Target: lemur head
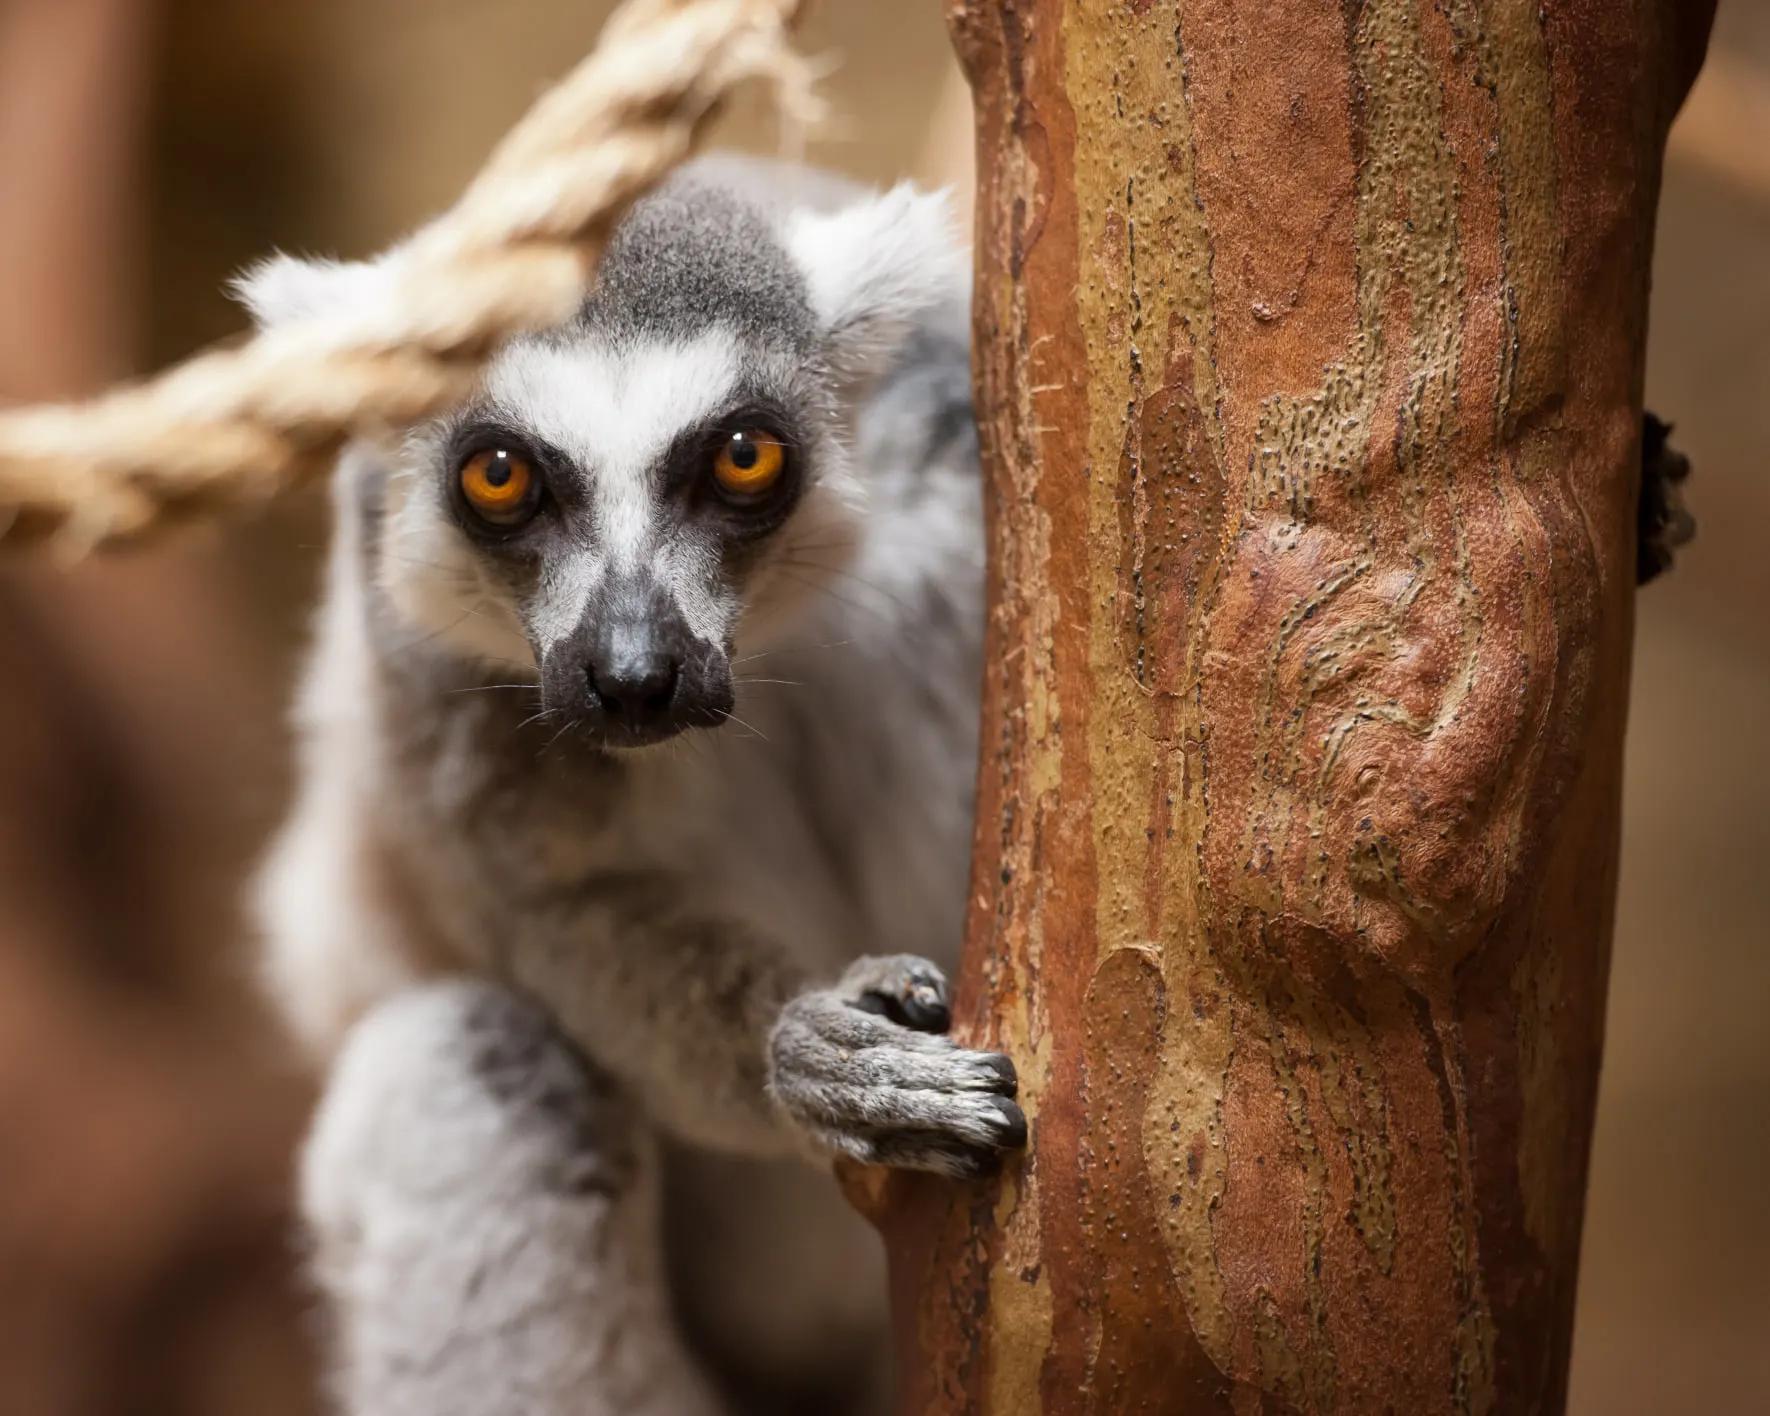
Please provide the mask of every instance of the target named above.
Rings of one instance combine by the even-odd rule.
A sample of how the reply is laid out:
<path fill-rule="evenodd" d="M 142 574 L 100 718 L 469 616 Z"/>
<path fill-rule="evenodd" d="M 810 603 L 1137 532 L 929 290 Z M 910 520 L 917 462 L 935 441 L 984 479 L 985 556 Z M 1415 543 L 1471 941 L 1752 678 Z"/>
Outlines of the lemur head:
<path fill-rule="evenodd" d="M 375 576 L 397 616 L 446 653 L 533 670 L 549 713 L 577 722 L 607 746 L 639 746 L 724 720 L 733 708 L 733 651 L 759 643 L 848 560 L 865 497 L 847 445 L 854 399 L 930 307 L 954 301 L 965 281 L 942 198 L 900 188 L 882 195 L 724 158 L 694 164 L 632 209 L 608 246 L 592 296 L 570 327 L 508 345 L 492 362 L 472 403 L 404 439 L 375 532 Z M 245 275 L 237 288 L 262 325 L 320 315 L 335 303 L 371 299 L 397 253 L 373 265 L 306 263 L 279 256 Z"/>

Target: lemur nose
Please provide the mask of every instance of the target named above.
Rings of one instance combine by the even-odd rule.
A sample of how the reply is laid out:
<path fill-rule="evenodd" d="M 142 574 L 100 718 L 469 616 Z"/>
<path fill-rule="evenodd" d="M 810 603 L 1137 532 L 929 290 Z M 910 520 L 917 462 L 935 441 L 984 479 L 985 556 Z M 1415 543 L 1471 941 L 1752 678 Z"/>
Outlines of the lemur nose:
<path fill-rule="evenodd" d="M 587 665 L 586 674 L 590 696 L 605 713 L 634 725 L 656 722 L 669 712 L 678 686 L 680 667 L 674 658 L 660 652 L 628 657 L 602 666 Z"/>

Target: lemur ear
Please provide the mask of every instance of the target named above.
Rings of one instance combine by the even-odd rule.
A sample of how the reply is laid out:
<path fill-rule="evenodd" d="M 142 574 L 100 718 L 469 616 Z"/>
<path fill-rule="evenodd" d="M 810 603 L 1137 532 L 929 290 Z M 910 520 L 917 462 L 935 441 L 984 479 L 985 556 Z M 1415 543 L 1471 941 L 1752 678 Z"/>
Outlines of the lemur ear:
<path fill-rule="evenodd" d="M 256 263 L 230 281 L 230 293 L 248 309 L 259 329 L 270 329 L 289 322 L 363 304 L 380 288 L 382 272 L 378 263 L 357 262 L 345 263 L 327 259 L 306 260 L 279 253 Z"/>
<path fill-rule="evenodd" d="M 966 257 L 955 231 L 947 192 L 923 193 L 906 184 L 832 212 L 800 211 L 790 219 L 786 240 L 808 283 L 813 307 L 826 328 L 831 362 L 843 376 L 860 377 L 881 371 L 921 314 L 963 293 L 966 277 Z"/>

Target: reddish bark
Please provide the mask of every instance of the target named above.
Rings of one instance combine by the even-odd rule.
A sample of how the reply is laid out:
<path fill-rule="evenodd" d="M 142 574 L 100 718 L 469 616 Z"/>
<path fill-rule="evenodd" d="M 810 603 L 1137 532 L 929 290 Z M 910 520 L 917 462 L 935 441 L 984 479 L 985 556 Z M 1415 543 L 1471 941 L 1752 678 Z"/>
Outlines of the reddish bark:
<path fill-rule="evenodd" d="M 1562 1405 L 1611 922 L 1632 598 L 1645 294 L 1663 134 L 1700 55 L 1709 15 L 1662 0 L 1348 0 L 1338 7 L 1241 0 L 952 0 L 951 23 L 976 96 L 979 150 L 977 372 L 994 567 L 972 909 L 957 1012 L 967 1037 L 1005 1048 L 1020 1065 L 1034 1145 L 999 1183 L 968 1189 L 900 1177 L 863 1184 L 890 1243 L 910 1411 L 1008 1416 L 1086 1412 L 1545 1413 Z"/>

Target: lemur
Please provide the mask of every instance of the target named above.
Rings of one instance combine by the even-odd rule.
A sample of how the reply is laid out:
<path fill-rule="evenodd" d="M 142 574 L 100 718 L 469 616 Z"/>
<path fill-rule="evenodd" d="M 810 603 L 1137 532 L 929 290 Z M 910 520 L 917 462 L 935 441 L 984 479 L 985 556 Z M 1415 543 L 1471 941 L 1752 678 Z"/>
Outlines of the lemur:
<path fill-rule="evenodd" d="M 980 484 L 968 378 L 968 273 L 939 195 L 870 191 L 804 170 L 726 157 L 696 162 L 633 208 L 614 233 L 583 311 L 567 327 L 502 348 L 468 406 L 406 435 L 348 447 L 335 476 L 335 531 L 314 647 L 297 707 L 298 791 L 256 891 L 270 989 L 297 1037 L 331 1071 L 302 1160 L 301 1200 L 332 1330 L 336 1402 L 353 1416 L 724 1412 L 793 1392 L 822 1411 L 876 1409 L 883 1400 L 884 1267 L 877 1239 L 836 1192 L 828 1156 L 974 1176 L 1027 1139 L 1010 1061 L 950 1042 L 943 967 L 956 953 L 967 879 L 983 626 Z M 242 277 L 240 292 L 261 325 L 312 319 L 377 295 L 399 257 L 363 265 L 274 259 Z"/>

